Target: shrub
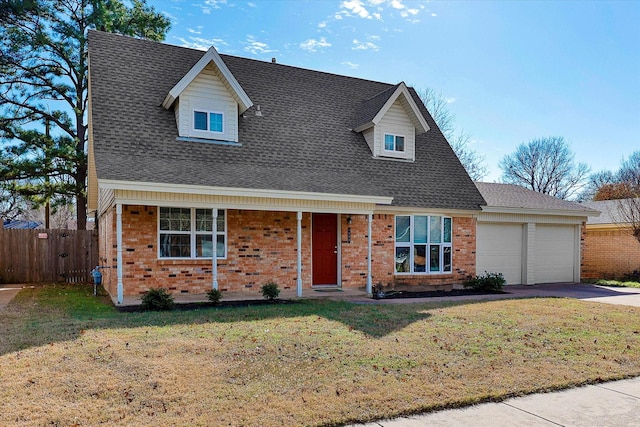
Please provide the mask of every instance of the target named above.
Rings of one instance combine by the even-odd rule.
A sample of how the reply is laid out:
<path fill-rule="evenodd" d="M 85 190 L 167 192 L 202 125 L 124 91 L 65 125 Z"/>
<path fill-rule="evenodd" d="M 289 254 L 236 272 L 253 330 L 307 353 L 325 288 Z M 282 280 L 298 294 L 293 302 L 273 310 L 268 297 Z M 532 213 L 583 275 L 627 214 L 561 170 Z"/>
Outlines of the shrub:
<path fill-rule="evenodd" d="M 623 281 L 630 282 L 640 282 L 640 268 L 629 273 L 624 274 L 623 279 Z"/>
<path fill-rule="evenodd" d="M 280 292 L 279 288 L 277 283 L 271 281 L 261 286 L 262 296 L 270 301 L 272 301 L 277 298 Z"/>
<path fill-rule="evenodd" d="M 469 288 L 480 291 L 501 291 L 506 282 L 502 273 L 485 272 L 484 274 L 476 277 L 465 282 L 464 285 L 465 288 Z"/>
<path fill-rule="evenodd" d="M 147 291 L 146 291 L 142 297 L 142 308 L 146 310 L 152 310 L 156 311 L 169 310 L 173 309 L 174 305 L 174 299 L 172 295 L 168 293 L 168 291 L 162 288 L 151 288 Z"/>
<path fill-rule="evenodd" d="M 216 289 L 212 289 L 207 292 L 207 296 L 209 301 L 215 304 L 219 304 L 221 299 L 222 299 L 222 293 L 220 290 Z"/>

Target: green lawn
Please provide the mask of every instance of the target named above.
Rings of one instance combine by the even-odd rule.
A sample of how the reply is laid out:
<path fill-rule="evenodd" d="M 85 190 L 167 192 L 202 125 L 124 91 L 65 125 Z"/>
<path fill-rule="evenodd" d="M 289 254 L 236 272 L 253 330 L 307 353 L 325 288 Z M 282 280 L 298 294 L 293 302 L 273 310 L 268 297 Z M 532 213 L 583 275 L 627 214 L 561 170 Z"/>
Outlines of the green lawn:
<path fill-rule="evenodd" d="M 292 425 L 337 425 L 463 405 L 538 391 L 640 375 L 640 308 L 599 304 L 567 299 L 538 299 L 428 304 L 356 305 L 344 302 L 315 301 L 244 308 L 207 309 L 153 313 L 119 313 L 104 301 L 91 296 L 91 286 L 54 285 L 23 290 L 0 316 L 3 327 L 0 337 L 0 400 L 4 402 L 0 425 Z"/>
<path fill-rule="evenodd" d="M 623 287 L 640 288 L 640 282 L 630 281 L 623 281 L 611 280 L 599 279 L 601 280 L 596 280 L 591 282 L 598 285 L 618 287 Z"/>

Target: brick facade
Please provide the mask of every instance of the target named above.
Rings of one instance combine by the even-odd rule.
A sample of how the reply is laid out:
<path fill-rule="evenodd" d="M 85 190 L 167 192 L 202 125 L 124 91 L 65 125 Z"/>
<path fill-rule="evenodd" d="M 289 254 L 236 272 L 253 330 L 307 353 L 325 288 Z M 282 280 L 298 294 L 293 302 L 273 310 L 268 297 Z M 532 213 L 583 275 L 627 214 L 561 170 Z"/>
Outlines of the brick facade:
<path fill-rule="evenodd" d="M 260 286 L 270 280 L 277 282 L 283 289 L 295 288 L 297 276 L 297 226 L 296 213 L 228 209 L 227 214 L 227 258 L 218 260 L 218 283 L 221 291 L 259 291 Z M 123 233 L 123 286 L 125 295 L 138 295 L 153 287 L 167 288 L 173 293 L 203 293 L 212 288 L 211 259 L 176 260 L 158 259 L 158 208 L 151 206 L 124 206 L 122 213 Z M 452 284 L 461 282 L 475 273 L 476 218 L 453 217 L 453 272 L 449 274 L 404 276 L 395 276 L 394 271 L 394 215 L 375 214 L 372 225 L 372 283 L 387 286 L 416 285 L 430 285 L 449 289 Z M 340 278 L 343 287 L 362 288 L 366 287 L 368 228 L 367 215 L 340 215 Z M 117 256 L 115 207 L 99 218 L 101 264 L 110 267 L 103 271 L 104 287 L 112 295 L 116 294 L 116 278 Z M 304 213 L 302 221 L 302 256 L 303 288 L 311 288 L 311 213 Z M 346 221 L 350 216 L 351 224 Z"/>
<path fill-rule="evenodd" d="M 587 228 L 584 240 L 582 266 L 582 279 L 620 279 L 626 274 L 640 268 L 640 243 L 633 237 L 628 229 L 614 228 Z"/>

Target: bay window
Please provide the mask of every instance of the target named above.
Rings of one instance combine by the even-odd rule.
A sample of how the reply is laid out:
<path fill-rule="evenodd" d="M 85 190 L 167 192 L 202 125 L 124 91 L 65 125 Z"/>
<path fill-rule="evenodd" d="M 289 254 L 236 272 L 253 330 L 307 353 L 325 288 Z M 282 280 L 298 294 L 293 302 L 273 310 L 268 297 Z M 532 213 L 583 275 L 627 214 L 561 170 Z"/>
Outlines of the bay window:
<path fill-rule="evenodd" d="M 450 273 L 452 269 L 452 218 L 441 216 L 415 215 L 400 215 L 395 217 L 395 272 L 409 274 Z"/>
<path fill-rule="evenodd" d="M 211 258 L 213 254 L 213 209 L 160 207 L 159 220 L 159 258 Z M 216 223 L 217 227 L 215 239 L 216 243 L 217 258 L 226 258 L 226 224 L 225 211 L 219 209 Z"/>

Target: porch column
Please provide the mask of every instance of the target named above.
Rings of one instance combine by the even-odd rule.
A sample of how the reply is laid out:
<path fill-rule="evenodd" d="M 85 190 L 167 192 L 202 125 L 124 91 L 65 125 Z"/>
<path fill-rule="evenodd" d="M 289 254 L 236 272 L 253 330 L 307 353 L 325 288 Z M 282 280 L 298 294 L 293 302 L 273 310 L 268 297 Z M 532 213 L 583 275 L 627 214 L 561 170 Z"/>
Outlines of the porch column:
<path fill-rule="evenodd" d="M 297 296 L 302 298 L 302 212 L 298 211 L 297 214 Z"/>
<path fill-rule="evenodd" d="M 372 262 L 371 257 L 372 259 L 372 214 L 368 214 L 368 247 L 367 270 L 366 291 L 368 295 L 372 295 L 372 265 L 371 267 Z"/>
<path fill-rule="evenodd" d="M 212 212 L 212 288 L 218 290 L 218 282 L 217 259 L 217 227 L 218 209 L 213 207 Z"/>
<path fill-rule="evenodd" d="M 117 303 L 122 305 L 123 301 L 123 249 L 122 226 L 122 204 L 118 203 L 116 206 L 116 233 L 117 255 Z"/>

